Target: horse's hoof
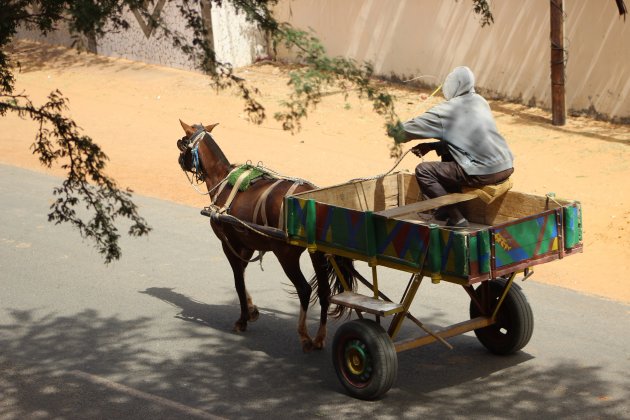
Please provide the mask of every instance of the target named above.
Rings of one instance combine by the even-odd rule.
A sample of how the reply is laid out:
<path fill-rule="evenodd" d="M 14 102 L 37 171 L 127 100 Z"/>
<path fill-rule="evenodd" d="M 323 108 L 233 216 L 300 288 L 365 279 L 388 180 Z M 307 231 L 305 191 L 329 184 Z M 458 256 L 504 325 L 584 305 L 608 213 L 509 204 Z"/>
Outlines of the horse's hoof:
<path fill-rule="evenodd" d="M 247 322 L 244 322 L 239 320 L 234 324 L 233 331 L 238 333 L 239 332 L 245 332 L 247 328 Z"/>
<path fill-rule="evenodd" d="M 260 314 L 258 309 L 257 306 L 254 305 L 249 308 L 249 319 L 247 319 L 251 322 L 255 322 L 259 318 Z"/>
<path fill-rule="evenodd" d="M 312 346 L 314 350 L 322 350 L 324 347 L 324 340 L 319 340 L 315 339 L 312 343 Z"/>
<path fill-rule="evenodd" d="M 312 340 L 309 339 L 302 342 L 302 349 L 304 353 L 308 353 L 312 351 L 314 348 L 314 346 Z"/>

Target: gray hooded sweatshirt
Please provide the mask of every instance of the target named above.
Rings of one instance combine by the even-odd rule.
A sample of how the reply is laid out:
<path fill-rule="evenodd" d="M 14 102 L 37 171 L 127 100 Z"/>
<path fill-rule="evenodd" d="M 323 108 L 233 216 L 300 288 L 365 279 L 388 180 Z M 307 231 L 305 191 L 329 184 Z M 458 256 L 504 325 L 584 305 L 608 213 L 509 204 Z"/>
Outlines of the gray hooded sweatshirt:
<path fill-rule="evenodd" d="M 513 156 L 505 140 L 498 132 L 494 119 L 487 101 L 474 91 L 474 75 L 468 67 L 456 67 L 447 77 L 442 88 L 446 101 L 442 102 L 421 115 L 403 124 L 407 140 L 433 138 L 438 139 L 447 144 L 449 150 L 454 159 L 468 175 L 490 175 L 513 167 Z"/>

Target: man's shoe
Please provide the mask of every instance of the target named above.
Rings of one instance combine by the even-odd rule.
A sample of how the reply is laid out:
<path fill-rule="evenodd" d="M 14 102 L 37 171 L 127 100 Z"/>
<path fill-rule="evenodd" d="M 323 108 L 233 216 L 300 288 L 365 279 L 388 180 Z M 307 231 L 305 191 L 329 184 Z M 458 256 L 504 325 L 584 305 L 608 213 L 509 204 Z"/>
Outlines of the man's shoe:
<path fill-rule="evenodd" d="M 446 221 L 448 218 L 448 212 L 444 207 L 440 207 L 435 211 L 433 215 L 434 219 L 441 221 Z"/>
<path fill-rule="evenodd" d="M 448 219 L 446 226 L 458 228 L 464 228 L 469 227 L 469 223 L 466 218 L 461 218 L 459 221 L 455 222 L 451 219 Z"/>

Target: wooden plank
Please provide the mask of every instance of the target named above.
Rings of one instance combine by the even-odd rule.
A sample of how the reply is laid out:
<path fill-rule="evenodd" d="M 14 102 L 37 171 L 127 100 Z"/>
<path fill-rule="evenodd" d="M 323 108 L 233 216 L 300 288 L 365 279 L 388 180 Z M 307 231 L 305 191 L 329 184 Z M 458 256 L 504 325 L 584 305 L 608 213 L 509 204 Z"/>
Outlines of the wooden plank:
<path fill-rule="evenodd" d="M 403 206 L 407 204 L 406 199 L 406 186 L 404 180 L 404 174 L 400 173 L 399 173 L 397 179 L 398 177 L 398 207 Z"/>
<path fill-rule="evenodd" d="M 400 218 L 406 215 L 423 212 L 440 207 L 475 199 L 478 197 L 474 194 L 467 194 L 455 193 L 427 200 L 423 200 L 418 202 L 384 211 L 377 212 L 374 214 L 390 218 Z"/>
<path fill-rule="evenodd" d="M 403 311 L 403 306 L 397 303 L 389 302 L 371 297 L 347 291 L 340 294 L 335 295 L 330 298 L 330 302 L 336 304 L 381 316 L 386 316 Z"/>
<path fill-rule="evenodd" d="M 479 223 L 493 226 L 541 213 L 547 210 L 554 209 L 571 203 L 571 201 L 557 198 L 551 199 L 544 196 L 539 196 L 513 191 L 509 191 L 488 205 L 481 200 L 468 201 L 462 205 L 461 209 L 467 219 L 471 222 Z"/>
<path fill-rule="evenodd" d="M 295 195 L 302 199 L 313 199 L 318 202 L 359 211 L 381 211 L 392 207 L 396 207 L 398 203 L 398 181 L 397 174 L 393 174 L 382 178 L 351 182 L 298 194 Z"/>
<path fill-rule="evenodd" d="M 477 317 L 477 318 L 452 325 L 444 329 L 434 331 L 434 334 L 442 338 L 448 338 L 491 325 L 495 322 L 490 317 Z M 399 352 L 412 349 L 437 341 L 436 337 L 427 334 L 419 337 L 396 342 L 395 347 L 396 351 Z"/>
<path fill-rule="evenodd" d="M 406 194 L 405 204 L 409 204 L 420 201 L 422 199 L 422 195 L 417 181 L 414 175 L 408 174 L 403 174 L 404 183 L 405 187 L 405 196 Z"/>

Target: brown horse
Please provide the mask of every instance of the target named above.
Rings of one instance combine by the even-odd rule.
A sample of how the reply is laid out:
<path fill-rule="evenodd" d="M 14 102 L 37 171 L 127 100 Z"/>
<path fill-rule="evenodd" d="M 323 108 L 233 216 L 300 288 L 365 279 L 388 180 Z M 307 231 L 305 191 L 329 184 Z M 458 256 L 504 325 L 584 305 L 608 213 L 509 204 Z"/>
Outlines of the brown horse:
<path fill-rule="evenodd" d="M 235 168 L 228 160 L 212 137 L 211 132 L 217 124 L 192 127 L 180 121 L 186 135 L 176 143 L 180 151 L 179 162 L 183 170 L 191 173 L 205 182 L 211 202 L 211 227 L 221 241 L 223 249 L 233 271 L 236 290 L 239 298 L 241 313 L 234 326 L 236 332 L 246 331 L 248 321 L 256 321 L 259 313 L 245 287 L 244 272 L 255 251 L 264 252 L 271 251 L 276 255 L 285 273 L 296 288 L 300 304 L 298 334 L 304 351 L 323 348 L 326 335 L 326 326 L 331 290 L 340 291 L 342 286 L 326 256 L 319 251 L 310 254 L 315 274 L 310 284 L 301 272 L 299 261 L 304 248 L 291 245 L 280 235 L 266 234 L 270 231 L 282 233 L 282 208 L 285 195 L 311 190 L 315 187 L 306 181 L 265 177 L 259 178 L 242 192 L 226 180 Z M 306 323 L 306 317 L 313 287 L 316 288 L 321 309 L 319 329 L 314 339 L 309 338 Z M 353 282 L 349 267 L 350 261 L 336 257 L 339 267 L 345 267 L 343 274 L 349 282 Z M 334 314 L 338 316 L 342 313 L 339 308 Z M 265 231 L 264 227 L 276 228 Z"/>

